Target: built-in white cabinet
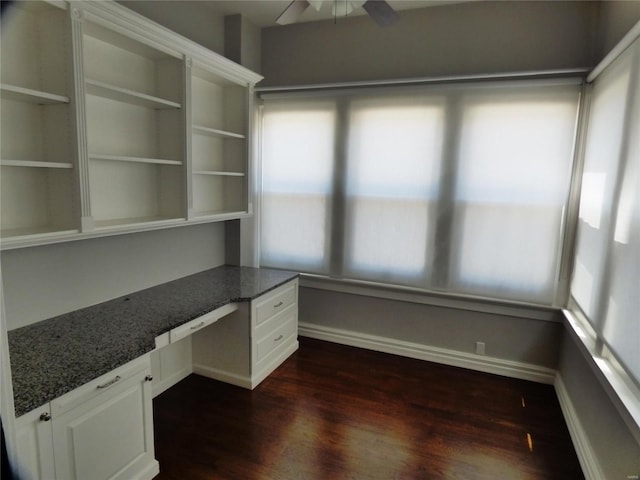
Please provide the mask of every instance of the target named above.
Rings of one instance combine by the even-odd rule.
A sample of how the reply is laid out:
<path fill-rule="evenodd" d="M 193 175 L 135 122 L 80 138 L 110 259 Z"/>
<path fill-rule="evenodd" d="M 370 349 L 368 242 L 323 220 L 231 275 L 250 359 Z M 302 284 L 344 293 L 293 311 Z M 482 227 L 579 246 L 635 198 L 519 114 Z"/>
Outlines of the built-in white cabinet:
<path fill-rule="evenodd" d="M 159 473 L 159 466 L 154 457 L 151 372 L 149 356 L 145 355 L 54 400 L 49 404 L 24 415 L 16 420 L 17 448 L 20 471 L 24 478 L 43 480 L 149 480 Z"/>
<path fill-rule="evenodd" d="M 185 181 L 184 114 L 183 109 L 184 83 L 183 60 L 181 56 L 174 56 L 86 19 L 82 29 L 83 61 L 85 84 L 86 126 L 89 179 L 90 212 L 95 228 L 120 226 L 185 218 Z"/>
<path fill-rule="evenodd" d="M 251 303 L 252 351 L 252 377 L 260 381 L 273 371 L 290 353 L 290 349 L 298 346 L 297 336 L 298 330 L 298 282 L 296 280 Z"/>
<path fill-rule="evenodd" d="M 238 218 L 249 214 L 251 165 L 249 142 L 253 87 L 262 77 L 160 26 L 114 2 L 53 2 L 37 0 L 14 3 L 3 21 L 1 68 L 2 97 L 1 200 L 0 208 L 2 249 L 126 232 Z"/>
<path fill-rule="evenodd" d="M 49 403 L 22 416 L 16 420 L 16 450 L 19 462 L 17 466 L 19 478 L 35 480 L 51 480 L 56 478 L 55 471 L 53 436 L 50 408 Z"/>
<path fill-rule="evenodd" d="M 247 130 L 248 122 L 247 115 L 250 92 L 245 88 L 221 76 L 205 65 L 194 63 L 190 69 L 190 86 L 191 108 L 190 122 L 191 132 L 191 193 L 192 203 L 189 212 L 190 218 L 199 218 L 220 215 L 238 215 L 248 212 L 248 157 Z"/>
<path fill-rule="evenodd" d="M 253 389 L 290 356 L 298 347 L 298 280 L 294 279 L 248 303 L 240 304 L 238 310 L 223 318 L 215 324 L 194 334 L 192 338 L 193 371 L 198 374 L 246 388 Z"/>
<path fill-rule="evenodd" d="M 56 478 L 70 480 L 109 479 L 113 480 L 152 479 L 159 471 L 159 466 L 154 457 L 152 399 L 150 365 L 148 356 L 144 356 L 92 381 L 52 402 L 52 421 Z"/>
<path fill-rule="evenodd" d="M 77 233 L 79 220 L 76 184 L 76 159 L 74 145 L 75 130 L 72 113 L 73 91 L 71 85 L 73 70 L 71 58 L 71 36 L 67 5 L 63 3 L 15 2 L 3 19 L 1 49 L 1 113 L 0 176 L 1 238 L 47 238 L 55 235 Z"/>

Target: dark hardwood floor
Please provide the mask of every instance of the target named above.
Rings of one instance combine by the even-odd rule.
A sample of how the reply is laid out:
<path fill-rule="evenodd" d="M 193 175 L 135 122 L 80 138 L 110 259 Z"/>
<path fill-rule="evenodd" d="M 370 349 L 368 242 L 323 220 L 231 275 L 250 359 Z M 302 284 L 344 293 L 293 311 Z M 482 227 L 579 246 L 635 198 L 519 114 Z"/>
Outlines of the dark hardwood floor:
<path fill-rule="evenodd" d="M 158 480 L 222 479 L 244 480 L 415 479 L 555 479 L 570 480 L 583 478 L 553 387 L 313 340 L 301 338 L 299 350 L 255 390 L 250 391 L 194 375 L 189 377 L 154 399 L 155 448 L 161 471 Z"/>

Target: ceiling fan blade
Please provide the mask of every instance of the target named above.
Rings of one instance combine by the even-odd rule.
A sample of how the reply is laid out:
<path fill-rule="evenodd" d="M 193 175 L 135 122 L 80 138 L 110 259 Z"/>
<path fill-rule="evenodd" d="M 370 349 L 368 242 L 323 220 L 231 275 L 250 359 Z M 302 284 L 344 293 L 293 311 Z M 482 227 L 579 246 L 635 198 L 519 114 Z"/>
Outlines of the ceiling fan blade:
<path fill-rule="evenodd" d="M 280 25 L 287 25 L 295 22 L 301 15 L 310 5 L 307 0 L 293 0 L 287 7 L 280 15 L 276 20 L 276 23 Z"/>
<path fill-rule="evenodd" d="M 369 0 L 364 3 L 363 7 L 372 19 L 381 27 L 388 26 L 396 22 L 399 18 L 398 13 L 384 0 Z"/>

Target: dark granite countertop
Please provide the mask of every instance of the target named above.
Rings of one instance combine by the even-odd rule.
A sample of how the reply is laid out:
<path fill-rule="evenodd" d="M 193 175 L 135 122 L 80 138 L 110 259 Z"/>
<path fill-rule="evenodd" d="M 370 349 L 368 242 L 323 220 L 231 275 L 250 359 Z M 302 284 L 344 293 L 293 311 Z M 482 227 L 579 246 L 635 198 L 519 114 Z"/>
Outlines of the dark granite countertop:
<path fill-rule="evenodd" d="M 258 268 L 222 266 L 68 313 L 8 332 L 16 416 L 20 416 L 154 349 L 156 337 L 195 318 L 230 303 L 249 301 L 298 276 L 297 273 Z"/>

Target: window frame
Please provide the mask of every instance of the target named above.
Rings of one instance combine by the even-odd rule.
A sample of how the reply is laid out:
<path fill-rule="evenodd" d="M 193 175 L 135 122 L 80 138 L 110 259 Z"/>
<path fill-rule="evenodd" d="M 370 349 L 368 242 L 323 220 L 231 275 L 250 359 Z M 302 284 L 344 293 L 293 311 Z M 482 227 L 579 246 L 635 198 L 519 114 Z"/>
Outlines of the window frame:
<path fill-rule="evenodd" d="M 434 273 L 429 283 L 422 287 L 354 278 L 344 278 L 342 269 L 344 250 L 342 241 L 331 241 L 330 272 L 326 275 L 301 271 L 309 283 L 322 288 L 351 290 L 355 287 L 364 291 L 386 291 L 392 297 L 406 293 L 414 298 L 419 294 L 425 302 L 444 303 L 454 305 L 457 300 L 480 311 L 499 311 L 512 312 L 514 308 L 527 318 L 543 319 L 549 321 L 561 321 L 557 315 L 551 314 L 566 304 L 566 295 L 557 292 L 567 292 L 571 263 L 565 260 L 571 238 L 571 224 L 568 220 L 568 212 L 575 209 L 576 180 L 581 172 L 576 172 L 576 152 L 575 147 L 571 157 L 573 166 L 570 175 L 568 192 L 562 208 L 559 239 L 561 243 L 555 262 L 556 269 L 554 281 L 556 295 L 548 304 L 464 293 L 453 293 L 442 289 L 448 282 L 449 268 L 453 268 L 448 251 L 431 263 Z M 459 119 L 461 113 L 458 96 L 466 88 L 503 88 L 514 87 L 575 86 L 577 98 L 575 136 L 581 128 L 578 122 L 582 105 L 585 70 L 572 70 L 535 75 L 493 76 L 486 78 L 470 77 L 431 79 L 425 81 L 393 82 L 389 85 L 376 83 L 332 85 L 317 85 L 306 87 L 256 89 L 260 97 L 259 106 L 272 99 L 315 97 L 331 97 L 336 99 L 342 122 L 346 114 L 348 98 L 353 95 L 389 94 L 392 90 L 401 94 L 414 90 L 447 93 L 445 101 L 448 105 L 446 133 L 444 142 L 448 144 L 456 143 L 460 134 Z M 454 201 L 449 191 L 442 194 L 443 187 L 434 208 L 439 219 L 434 243 L 441 242 L 441 237 L 449 235 L 452 228 L 451 215 L 441 215 L 450 211 Z M 334 225 L 344 229 L 346 200 L 344 178 L 334 178 L 334 185 L 334 197 L 332 212 Z M 455 180 L 455 162 L 444 162 L 449 168 L 441 173 L 442 178 Z M 450 183 L 444 190 L 454 190 Z M 339 162 L 345 162 L 343 154 Z M 527 315 L 524 310 L 530 310 L 531 314 Z M 345 238 L 342 232 L 338 239 Z M 450 128 L 457 123 L 456 128 Z M 337 131 L 343 130 L 338 126 Z"/>

